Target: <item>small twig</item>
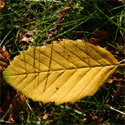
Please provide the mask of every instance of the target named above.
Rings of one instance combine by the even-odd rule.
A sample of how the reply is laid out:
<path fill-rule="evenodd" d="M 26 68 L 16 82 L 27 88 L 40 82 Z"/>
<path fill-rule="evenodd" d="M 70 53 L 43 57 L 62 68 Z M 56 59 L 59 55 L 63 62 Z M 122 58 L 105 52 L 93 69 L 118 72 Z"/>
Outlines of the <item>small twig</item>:
<path fill-rule="evenodd" d="M 124 115 L 125 115 L 125 113 L 112 107 L 113 106 L 108 106 L 110 109 L 120 113 Z"/>
<path fill-rule="evenodd" d="M 118 62 L 120 63 L 125 62 L 125 59 L 124 59 L 120 61 Z"/>

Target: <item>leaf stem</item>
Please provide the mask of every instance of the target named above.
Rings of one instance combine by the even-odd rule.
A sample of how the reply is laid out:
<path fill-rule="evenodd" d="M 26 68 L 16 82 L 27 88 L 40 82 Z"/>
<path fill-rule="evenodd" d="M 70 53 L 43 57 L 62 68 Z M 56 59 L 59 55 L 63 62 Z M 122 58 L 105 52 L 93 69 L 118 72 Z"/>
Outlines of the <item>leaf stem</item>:
<path fill-rule="evenodd" d="M 117 66 L 125 66 L 125 64 L 120 64 Z"/>

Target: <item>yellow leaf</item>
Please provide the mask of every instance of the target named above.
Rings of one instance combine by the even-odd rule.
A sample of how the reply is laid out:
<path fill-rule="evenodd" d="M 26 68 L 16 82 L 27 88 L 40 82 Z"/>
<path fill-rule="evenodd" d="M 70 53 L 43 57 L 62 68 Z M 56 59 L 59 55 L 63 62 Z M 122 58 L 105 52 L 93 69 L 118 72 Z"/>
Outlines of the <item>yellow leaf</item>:
<path fill-rule="evenodd" d="M 69 40 L 64 39 L 64 40 L 58 43 L 56 41 L 52 43 L 45 46 L 39 47 L 31 47 L 26 51 L 22 51 L 20 55 L 16 56 L 7 69 L 3 72 L 3 76 L 6 81 L 12 86 L 23 93 L 28 97 L 35 101 L 41 101 L 44 103 L 51 102 L 55 102 L 56 104 L 60 104 L 65 102 L 69 102 L 73 103 L 78 100 L 87 96 L 92 96 L 106 81 L 109 77 L 115 70 L 119 64 L 117 60 L 113 56 L 113 55 L 106 50 L 98 46 L 95 46 L 84 41 L 80 40 L 75 41 Z"/>

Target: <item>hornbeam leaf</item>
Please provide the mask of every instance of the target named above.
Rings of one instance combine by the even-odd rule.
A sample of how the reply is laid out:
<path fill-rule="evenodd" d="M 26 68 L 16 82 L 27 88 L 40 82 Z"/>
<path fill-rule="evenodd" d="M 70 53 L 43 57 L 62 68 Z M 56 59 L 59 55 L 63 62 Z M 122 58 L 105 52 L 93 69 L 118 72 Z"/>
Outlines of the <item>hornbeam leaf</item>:
<path fill-rule="evenodd" d="M 98 46 L 95 46 L 84 41 L 80 40 L 75 41 L 64 39 L 63 41 L 59 42 L 54 41 L 52 44 L 47 44 L 46 46 L 30 47 L 27 51 L 23 51 L 17 56 L 14 59 L 3 73 L 4 79 L 12 86 L 19 91 L 21 91 L 26 96 L 30 98 L 35 101 L 41 101 L 44 103 L 51 102 L 55 102 L 56 104 L 60 104 L 66 102 L 73 103 L 87 96 L 91 96 L 96 93 L 99 88 L 104 84 L 109 77 L 115 70 L 119 64 L 117 60 L 113 56 L 113 55 L 106 50 Z"/>

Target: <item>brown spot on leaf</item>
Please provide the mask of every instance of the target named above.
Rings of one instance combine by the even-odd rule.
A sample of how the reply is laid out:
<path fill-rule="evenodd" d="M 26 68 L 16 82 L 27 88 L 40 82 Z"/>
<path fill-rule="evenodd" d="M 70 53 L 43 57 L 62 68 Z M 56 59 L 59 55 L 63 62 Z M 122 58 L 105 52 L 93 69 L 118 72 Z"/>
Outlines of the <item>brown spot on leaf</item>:
<path fill-rule="evenodd" d="M 57 90 L 60 88 L 56 87 L 56 91 Z"/>

